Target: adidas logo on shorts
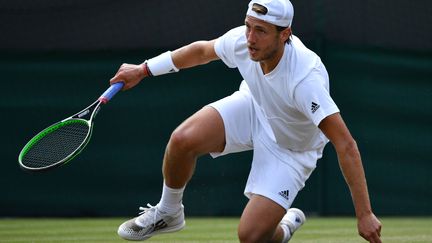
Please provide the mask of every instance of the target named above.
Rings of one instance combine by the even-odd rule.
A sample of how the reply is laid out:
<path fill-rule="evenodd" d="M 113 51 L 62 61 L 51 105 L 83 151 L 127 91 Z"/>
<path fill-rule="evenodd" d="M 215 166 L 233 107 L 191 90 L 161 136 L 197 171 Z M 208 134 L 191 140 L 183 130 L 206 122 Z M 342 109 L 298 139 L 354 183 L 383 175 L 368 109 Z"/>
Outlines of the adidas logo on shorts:
<path fill-rule="evenodd" d="M 289 190 L 284 190 L 286 191 L 282 191 L 278 193 L 279 195 L 283 197 L 287 200 L 289 200 Z"/>

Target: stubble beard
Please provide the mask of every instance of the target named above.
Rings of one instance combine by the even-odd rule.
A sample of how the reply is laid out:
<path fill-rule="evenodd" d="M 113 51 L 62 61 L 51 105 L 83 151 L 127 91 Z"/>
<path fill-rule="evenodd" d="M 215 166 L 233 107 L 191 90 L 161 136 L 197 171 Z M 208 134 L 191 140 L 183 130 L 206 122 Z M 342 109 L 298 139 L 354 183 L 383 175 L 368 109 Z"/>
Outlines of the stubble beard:
<path fill-rule="evenodd" d="M 277 53 L 280 47 L 279 47 L 277 43 L 273 44 L 271 48 L 272 49 L 268 48 L 269 50 L 262 54 L 262 56 L 253 57 L 249 52 L 249 55 L 250 59 L 253 61 L 257 62 L 261 62 L 272 59 Z M 261 51 L 263 50 L 258 50 Z"/>

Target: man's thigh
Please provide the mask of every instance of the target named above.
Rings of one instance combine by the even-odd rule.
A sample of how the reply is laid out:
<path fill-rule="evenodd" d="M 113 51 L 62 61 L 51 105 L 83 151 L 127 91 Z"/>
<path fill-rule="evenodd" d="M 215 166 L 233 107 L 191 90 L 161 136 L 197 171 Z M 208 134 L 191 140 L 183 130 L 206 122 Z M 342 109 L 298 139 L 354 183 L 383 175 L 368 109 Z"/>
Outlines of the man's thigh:
<path fill-rule="evenodd" d="M 211 107 L 206 106 L 184 121 L 174 132 L 170 140 L 177 139 L 178 143 L 187 148 L 193 153 L 197 155 L 200 155 L 212 152 L 222 151 L 225 146 L 225 134 L 223 121 L 218 111 Z"/>

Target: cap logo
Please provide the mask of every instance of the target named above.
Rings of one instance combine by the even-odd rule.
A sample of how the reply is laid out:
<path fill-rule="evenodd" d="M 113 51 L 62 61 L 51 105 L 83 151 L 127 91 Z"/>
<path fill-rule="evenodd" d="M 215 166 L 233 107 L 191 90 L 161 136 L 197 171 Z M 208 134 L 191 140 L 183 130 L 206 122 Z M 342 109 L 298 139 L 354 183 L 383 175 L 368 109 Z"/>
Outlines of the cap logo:
<path fill-rule="evenodd" d="M 253 3 L 252 10 L 257 13 L 259 14 L 266 15 L 268 13 L 268 9 L 264 6 L 256 3 Z"/>

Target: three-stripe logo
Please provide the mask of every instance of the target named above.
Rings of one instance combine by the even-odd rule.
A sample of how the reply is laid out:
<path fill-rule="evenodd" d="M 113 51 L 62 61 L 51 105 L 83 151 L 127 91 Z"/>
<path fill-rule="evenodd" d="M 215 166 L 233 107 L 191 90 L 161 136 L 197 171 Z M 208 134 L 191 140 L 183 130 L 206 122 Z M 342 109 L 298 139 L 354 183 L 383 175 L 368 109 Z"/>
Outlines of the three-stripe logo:
<path fill-rule="evenodd" d="M 279 195 L 283 197 L 287 200 L 289 200 L 289 190 L 285 190 L 280 192 L 279 191 Z"/>

